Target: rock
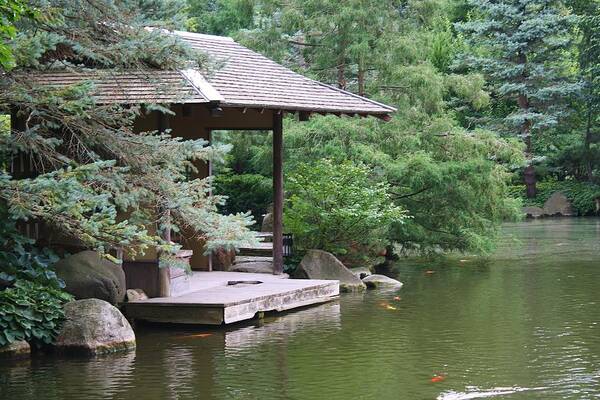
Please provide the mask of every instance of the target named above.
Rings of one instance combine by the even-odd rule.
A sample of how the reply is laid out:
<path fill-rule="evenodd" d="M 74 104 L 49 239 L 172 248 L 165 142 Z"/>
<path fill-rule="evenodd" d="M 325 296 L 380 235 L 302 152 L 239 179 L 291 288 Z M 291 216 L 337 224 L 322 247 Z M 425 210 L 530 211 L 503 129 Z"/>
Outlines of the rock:
<path fill-rule="evenodd" d="M 356 267 L 354 268 L 350 268 L 350 270 L 357 278 L 362 279 L 372 274 L 369 268 L 363 267 Z"/>
<path fill-rule="evenodd" d="M 213 252 L 212 263 L 213 270 L 220 271 L 228 271 L 235 262 L 236 254 L 235 250 L 218 249 Z"/>
<path fill-rule="evenodd" d="M 0 347 L 0 358 L 8 358 L 15 359 L 24 358 L 30 356 L 31 348 L 28 342 L 24 341 L 16 341 L 12 343 L 5 346 Z"/>
<path fill-rule="evenodd" d="M 563 216 L 572 216 L 575 214 L 572 207 L 570 202 L 566 196 L 561 192 L 555 192 L 545 203 L 543 207 L 545 214 L 552 216 L 558 215 Z"/>
<path fill-rule="evenodd" d="M 540 207 L 533 206 L 529 206 L 527 207 L 523 207 L 522 212 L 528 217 L 534 218 L 538 218 L 544 216 L 545 214 L 544 210 Z"/>
<path fill-rule="evenodd" d="M 365 284 L 348 269 L 332 254 L 321 250 L 309 250 L 304 257 L 294 274 L 294 278 L 307 279 L 339 280 L 340 284 L 340 290 L 345 292 L 362 291 L 366 288 Z"/>
<path fill-rule="evenodd" d="M 258 273 L 262 273 L 273 274 L 273 262 L 258 261 L 256 262 L 248 262 L 237 264 L 231 267 L 229 271 L 236 272 Z"/>
<path fill-rule="evenodd" d="M 100 254 L 94 251 L 83 251 L 59 261 L 55 265 L 56 272 L 59 277 L 65 281 L 66 286 L 65 290 L 75 296 L 76 299 L 82 299 L 95 298 L 104 300 L 114 305 L 124 301 L 126 289 L 125 273 L 120 265 L 111 262 L 101 257 Z"/>
<path fill-rule="evenodd" d="M 127 289 L 126 293 L 126 297 L 128 302 L 132 301 L 141 300 L 145 300 L 149 298 L 145 292 L 141 289 Z"/>
<path fill-rule="evenodd" d="M 399 281 L 391 278 L 384 275 L 375 274 L 366 277 L 361 280 L 367 287 L 371 289 L 378 288 L 400 288 L 404 285 Z"/>
<path fill-rule="evenodd" d="M 98 299 L 86 299 L 68 302 L 64 307 L 66 318 L 54 344 L 56 350 L 61 353 L 76 353 L 88 355 L 104 354 L 134 349 L 136 345 L 135 334 L 128 321 L 118 309 L 106 301 Z"/>
<path fill-rule="evenodd" d="M 261 227 L 261 232 L 272 232 L 273 230 L 273 214 L 270 212 L 264 216 Z"/>

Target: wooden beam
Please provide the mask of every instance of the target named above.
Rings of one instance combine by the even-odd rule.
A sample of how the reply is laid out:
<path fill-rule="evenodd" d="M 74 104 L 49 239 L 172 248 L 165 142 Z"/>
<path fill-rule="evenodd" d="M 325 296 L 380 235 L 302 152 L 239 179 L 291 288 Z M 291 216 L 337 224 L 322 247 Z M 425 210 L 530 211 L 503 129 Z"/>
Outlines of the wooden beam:
<path fill-rule="evenodd" d="M 282 115 L 274 112 L 273 117 L 273 274 L 283 274 L 283 203 L 284 199 L 283 184 L 283 138 Z"/>

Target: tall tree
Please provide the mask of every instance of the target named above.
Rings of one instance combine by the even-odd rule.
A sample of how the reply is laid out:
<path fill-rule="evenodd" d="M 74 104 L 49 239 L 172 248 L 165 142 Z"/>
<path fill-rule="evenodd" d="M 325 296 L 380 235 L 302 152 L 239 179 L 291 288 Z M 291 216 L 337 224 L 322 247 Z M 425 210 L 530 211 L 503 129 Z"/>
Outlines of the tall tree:
<path fill-rule="evenodd" d="M 592 145 L 600 140 L 600 133 L 598 129 L 600 125 L 600 2 L 596 0 L 573 0 L 571 5 L 574 12 L 578 17 L 578 49 L 579 55 L 578 60 L 580 76 L 584 84 L 582 92 L 582 99 L 584 120 L 583 125 L 583 154 L 588 181 L 593 179 L 594 161 L 597 157 L 593 153 Z"/>
<path fill-rule="evenodd" d="M 571 41 L 571 31 L 574 21 L 561 1 L 555 0 L 467 0 L 472 8 L 469 21 L 457 23 L 456 27 L 467 35 L 467 41 L 473 48 L 464 57 L 467 66 L 485 73 L 496 96 L 509 102 L 510 106 L 507 113 L 491 120 L 491 124 L 496 129 L 519 136 L 526 142 L 526 154 L 530 162 L 524 171 L 528 197 L 534 197 L 536 192 L 535 170 L 532 164 L 535 148 L 533 137 L 542 131 L 554 128 L 567 113 L 567 100 L 580 89 L 580 85 L 567 80 L 565 57 L 569 54 L 565 51 Z"/>

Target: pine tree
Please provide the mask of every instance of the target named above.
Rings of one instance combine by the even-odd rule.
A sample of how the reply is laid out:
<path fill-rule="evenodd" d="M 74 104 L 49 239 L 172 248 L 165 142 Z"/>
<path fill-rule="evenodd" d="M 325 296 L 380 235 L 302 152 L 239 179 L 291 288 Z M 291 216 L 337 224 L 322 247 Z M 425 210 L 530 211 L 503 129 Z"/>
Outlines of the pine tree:
<path fill-rule="evenodd" d="M 535 196 L 535 171 L 532 164 L 535 146 L 533 138 L 542 131 L 554 128 L 567 113 L 566 101 L 580 89 L 580 85 L 569 81 L 565 74 L 567 50 L 571 40 L 570 31 L 575 20 L 558 0 L 504 0 L 500 1 L 478 0 L 467 0 L 472 8 L 469 21 L 455 24 L 457 28 L 465 34 L 474 51 L 463 58 L 467 66 L 485 73 L 496 96 L 510 103 L 509 112 L 489 121 L 496 130 L 520 136 L 525 142 L 529 164 L 524 172 L 529 197 Z"/>
<path fill-rule="evenodd" d="M 96 103 L 91 95 L 94 84 L 87 82 L 59 89 L 38 86 L 29 78 L 35 70 L 62 69 L 73 71 L 101 71 L 108 76 L 125 70 L 149 77 L 148 70 L 201 66 L 206 62 L 204 56 L 197 54 L 174 36 L 165 34 L 159 29 L 146 29 L 149 25 L 158 28 L 177 26 L 182 20 L 168 20 L 158 23 L 179 2 L 88 0 L 40 0 L 29 4 L 39 12 L 39 18 L 24 21 L 18 26 L 20 32 L 11 44 L 16 58 L 16 68 L 0 77 L 0 109 L 25 123 L 13 124 L 11 135 L 0 135 L 0 150 L 6 168 L 8 159 L 16 154 L 25 154 L 40 174 L 33 177 L 13 177 L 8 169 L 0 170 L 0 201 L 6 203 L 12 220 L 42 220 L 53 229 L 75 238 L 88 247 L 105 250 L 112 246 L 145 247 L 154 246 L 173 251 L 172 246 L 146 228 L 155 224 L 160 230 L 186 231 L 206 240 L 208 249 L 235 246 L 253 239 L 246 226 L 251 223 L 247 215 L 219 215 L 216 207 L 225 199 L 211 195 L 209 179 L 188 179 L 196 161 L 205 161 L 223 154 L 222 149 L 211 147 L 202 139 L 184 141 L 165 132 L 134 133 L 133 126 L 135 119 L 152 110 L 170 114 L 169 105 L 149 104 L 144 107 Z M 123 221 L 121 217 L 125 211 L 129 217 Z"/>

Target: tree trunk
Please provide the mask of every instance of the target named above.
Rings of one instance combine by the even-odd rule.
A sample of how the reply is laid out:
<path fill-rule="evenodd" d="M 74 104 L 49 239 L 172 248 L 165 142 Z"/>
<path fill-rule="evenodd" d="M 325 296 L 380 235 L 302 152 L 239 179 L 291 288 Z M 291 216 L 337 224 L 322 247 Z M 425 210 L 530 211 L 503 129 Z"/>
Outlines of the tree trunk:
<path fill-rule="evenodd" d="M 361 96 L 365 96 L 365 72 L 364 67 L 361 62 L 359 66 L 358 73 L 358 94 Z"/>
<path fill-rule="evenodd" d="M 589 86 L 588 100 L 586 105 L 587 107 L 586 130 L 584 141 L 585 157 L 586 161 L 585 164 L 586 174 L 588 181 L 593 181 L 593 163 L 592 158 L 590 152 L 591 145 L 593 138 L 592 132 L 593 118 L 593 106 L 594 108 L 593 99 L 593 84 L 595 77 L 592 71 L 589 82 L 591 83 Z"/>
<path fill-rule="evenodd" d="M 526 146 L 525 155 L 530 163 L 524 170 L 524 180 L 527 190 L 527 197 L 532 198 L 536 196 L 537 192 L 536 184 L 537 182 L 537 178 L 535 172 L 535 168 L 531 164 L 531 160 L 533 151 L 532 147 L 531 128 L 531 120 L 525 119 L 521 127 L 521 134 L 524 139 Z M 519 108 L 526 113 L 529 108 L 529 100 L 526 94 L 519 94 L 517 101 Z M 521 52 L 518 57 L 518 63 L 524 65 L 527 63 L 527 56 Z M 523 77 L 525 80 L 526 74 L 524 70 Z"/>

